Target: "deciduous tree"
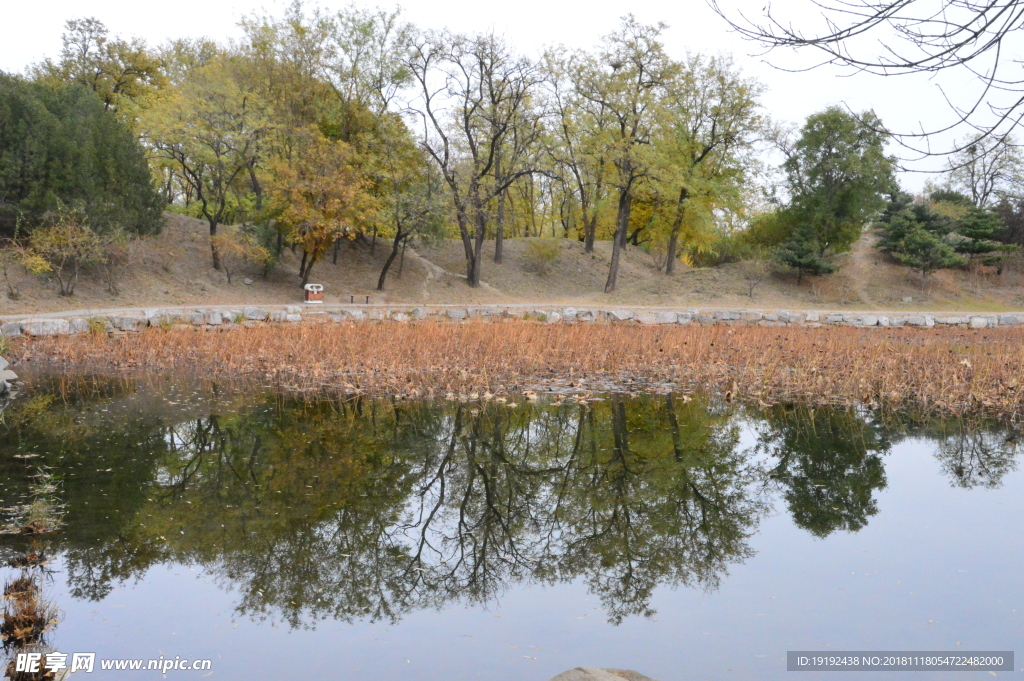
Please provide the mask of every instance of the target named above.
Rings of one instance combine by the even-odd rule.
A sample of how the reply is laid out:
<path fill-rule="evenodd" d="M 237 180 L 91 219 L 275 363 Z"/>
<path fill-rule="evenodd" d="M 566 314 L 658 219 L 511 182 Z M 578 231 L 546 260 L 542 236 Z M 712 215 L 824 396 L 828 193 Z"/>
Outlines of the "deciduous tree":
<path fill-rule="evenodd" d="M 213 268 L 220 268 L 218 252 L 212 239 L 231 208 L 238 184 L 246 180 L 260 152 L 260 146 L 271 127 L 264 104 L 255 94 L 242 88 L 229 59 L 223 56 L 205 65 L 195 68 L 180 89 L 164 98 L 148 112 L 145 123 L 146 139 L 158 156 L 173 163 L 198 206 L 198 212 L 209 224 Z"/>
<path fill-rule="evenodd" d="M 315 129 L 309 129 L 296 138 L 296 143 L 290 155 L 279 159 L 272 165 L 269 188 L 274 204 L 274 212 L 281 224 L 288 229 L 288 239 L 304 249 L 300 271 L 301 285 L 305 285 L 314 266 L 339 238 L 353 239 L 376 218 L 377 202 L 368 192 L 369 180 L 360 172 L 353 148 L 344 142 L 327 139 Z"/>

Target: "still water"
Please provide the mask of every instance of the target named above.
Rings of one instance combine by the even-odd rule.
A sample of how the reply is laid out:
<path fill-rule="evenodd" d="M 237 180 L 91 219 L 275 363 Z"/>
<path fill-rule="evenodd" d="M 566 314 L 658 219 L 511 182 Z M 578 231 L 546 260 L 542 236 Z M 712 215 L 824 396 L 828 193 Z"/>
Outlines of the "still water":
<path fill-rule="evenodd" d="M 541 681 L 576 665 L 633 668 L 661 680 L 786 679 L 786 650 L 1014 650 L 1024 657 L 1024 488 L 1016 430 L 994 423 L 779 406 L 758 411 L 693 395 L 606 395 L 583 404 L 570 400 L 518 404 L 291 398 L 266 388 L 246 389 L 160 376 L 121 379 L 33 375 L 26 390 L 3 411 L 0 426 L 0 508 L 26 502 L 40 468 L 56 476 L 65 525 L 52 535 L 0 535 L 0 559 L 42 551 L 50 558 L 46 591 L 63 616 L 45 642 L 60 652 L 96 652 L 100 658 L 209 657 L 213 672 L 169 671 L 166 678 Z M 965 678 L 963 674 L 853 673 L 841 678 Z M 163 678 L 155 671 L 97 671 L 84 678 Z M 808 671 L 798 679 L 826 678 Z"/>

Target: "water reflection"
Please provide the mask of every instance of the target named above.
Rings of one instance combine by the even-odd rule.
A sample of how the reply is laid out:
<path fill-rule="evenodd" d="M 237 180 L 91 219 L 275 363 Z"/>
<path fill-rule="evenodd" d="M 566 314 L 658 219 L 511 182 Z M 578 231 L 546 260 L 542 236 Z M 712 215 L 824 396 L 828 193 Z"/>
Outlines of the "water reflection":
<path fill-rule="evenodd" d="M 323 619 L 396 621 L 411 611 L 459 603 L 489 604 L 513 584 L 584 581 L 613 623 L 635 614 L 650 615 L 652 592 L 659 585 L 715 589 L 733 566 L 752 555 L 748 540 L 771 508 L 789 513 L 797 525 L 818 537 L 861 530 L 877 512 L 876 494 L 886 486 L 885 461 L 894 442 L 910 437 L 934 439 L 939 467 L 957 486 L 996 486 L 1018 459 L 1015 433 L 992 423 L 882 418 L 866 412 L 781 406 L 756 413 L 694 396 L 609 397 L 583 404 L 553 406 L 353 400 L 292 401 L 273 394 L 241 393 L 187 385 L 84 380 L 38 388 L 7 408 L 0 430 L 0 499 L 15 499 L 27 492 L 26 464 L 51 467 L 61 479 L 67 525 L 53 537 L 75 598 L 102 599 L 120 582 L 140 579 L 151 567 L 168 562 L 189 565 L 238 592 L 237 611 L 250 617 L 283 619 L 293 627 L 308 627 Z M 26 538 L 6 536 L 1 544 L 8 555 L 26 551 Z"/>

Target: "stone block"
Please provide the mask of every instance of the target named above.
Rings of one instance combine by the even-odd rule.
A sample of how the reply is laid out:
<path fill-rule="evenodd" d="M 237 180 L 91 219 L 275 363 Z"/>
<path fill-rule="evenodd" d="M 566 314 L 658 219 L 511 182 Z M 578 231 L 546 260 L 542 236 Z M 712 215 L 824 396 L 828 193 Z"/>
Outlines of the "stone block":
<path fill-rule="evenodd" d="M 557 323 L 557 322 L 561 321 L 562 317 L 561 313 L 557 311 L 546 311 L 545 316 L 544 321 L 549 324 Z"/>
<path fill-rule="evenodd" d="M 694 320 L 698 323 L 704 325 L 715 324 L 715 318 L 709 314 L 703 313 L 694 316 Z"/>
<path fill-rule="evenodd" d="M 782 322 L 789 322 L 791 314 L 787 311 L 780 311 L 778 314 L 778 320 Z"/>
<path fill-rule="evenodd" d="M 576 321 L 577 317 L 577 311 L 574 307 L 569 307 L 562 310 L 562 316 L 564 320 L 568 322 L 572 322 Z"/>
<path fill-rule="evenodd" d="M 64 319 L 34 319 L 24 322 L 23 333 L 29 336 L 46 336 L 67 335 L 70 331 L 70 324 L 68 320 Z"/>
<path fill-rule="evenodd" d="M 998 319 L 998 325 L 1016 325 L 1020 324 L 1024 321 L 1024 317 L 1017 315 L 1001 315 Z"/>
<path fill-rule="evenodd" d="M 205 325 L 206 321 L 206 314 L 200 311 L 198 311 L 191 314 L 190 321 L 192 325 L 197 326 L 201 326 Z"/>
<path fill-rule="evenodd" d="M 462 320 L 467 318 L 468 314 L 465 309 L 452 308 L 446 311 L 446 315 L 449 319 L 454 320 Z"/>
<path fill-rule="evenodd" d="M 219 311 L 208 311 L 206 314 L 206 323 L 210 325 L 218 325 L 222 324 L 223 320 L 223 314 Z"/>
<path fill-rule="evenodd" d="M 628 310 L 609 310 L 607 313 L 612 322 L 618 322 L 627 321 L 633 319 L 634 313 Z"/>
<path fill-rule="evenodd" d="M 247 320 L 264 321 L 268 319 L 269 313 L 267 310 L 253 306 L 248 306 L 244 308 L 243 313 Z"/>
<path fill-rule="evenodd" d="M 295 313 L 285 313 L 284 320 L 288 322 L 302 322 L 302 315 Z"/>
<path fill-rule="evenodd" d="M 274 310 L 269 312 L 269 322 L 284 322 L 286 317 L 286 312 L 282 310 Z"/>
<path fill-rule="evenodd" d="M 822 320 L 826 323 L 835 324 L 843 323 L 844 319 L 843 315 L 835 314 L 829 314 Z"/>
<path fill-rule="evenodd" d="M 806 321 L 815 323 L 819 322 L 819 313 L 815 311 L 812 311 L 807 313 L 806 317 Z"/>
<path fill-rule="evenodd" d="M 989 325 L 988 318 L 975 316 L 970 318 L 969 325 L 970 323 L 970 328 L 975 329 L 987 328 Z"/>
<path fill-rule="evenodd" d="M 720 320 L 734 321 L 741 319 L 741 313 L 737 311 L 721 310 L 714 313 L 714 318 Z"/>
<path fill-rule="evenodd" d="M 673 312 L 665 311 L 661 311 L 656 314 L 656 324 L 669 324 L 676 323 L 677 319 L 677 313 Z"/>
<path fill-rule="evenodd" d="M 302 306 L 298 305 L 286 305 L 285 310 L 286 314 L 301 314 L 303 310 Z"/>
<path fill-rule="evenodd" d="M 88 320 L 83 318 L 74 318 L 69 321 L 69 334 L 76 334 L 88 332 L 89 326 Z"/>
<path fill-rule="evenodd" d="M 926 326 L 926 320 L 924 316 L 914 315 L 906 318 L 906 324 L 910 326 Z"/>
<path fill-rule="evenodd" d="M 689 312 L 682 312 L 677 314 L 677 324 L 683 325 L 690 324 L 693 320 L 693 314 Z"/>
<path fill-rule="evenodd" d="M 23 329 L 23 322 L 17 321 L 19 322 L 7 322 L 0 324 L 0 336 L 9 337 L 19 336 L 22 335 Z"/>
<path fill-rule="evenodd" d="M 872 315 L 865 315 L 860 318 L 860 322 L 862 326 L 870 327 L 877 326 L 879 321 L 879 317 Z"/>
<path fill-rule="evenodd" d="M 742 321 L 749 322 L 756 322 L 761 320 L 765 316 L 761 313 L 748 311 L 741 314 Z"/>
<path fill-rule="evenodd" d="M 411 310 L 410 314 L 414 319 L 421 320 L 427 317 L 427 312 L 421 308 L 417 307 Z"/>
<path fill-rule="evenodd" d="M 878 321 L 878 325 L 882 327 L 890 327 L 890 318 L 887 316 L 879 316 Z"/>
<path fill-rule="evenodd" d="M 657 315 L 652 312 L 642 312 L 636 315 L 636 319 L 642 324 L 648 325 L 652 325 L 657 323 Z"/>
<path fill-rule="evenodd" d="M 396 312 L 391 315 L 391 320 L 398 322 L 407 322 L 410 320 L 410 316 L 403 312 Z"/>
<path fill-rule="evenodd" d="M 950 317 L 935 317 L 934 320 L 935 323 L 941 325 L 956 325 L 966 323 L 968 322 L 968 319 L 964 317 Z"/>
<path fill-rule="evenodd" d="M 10 366 L 8 361 L 2 357 L 0 357 L 0 371 L 6 370 L 9 366 Z"/>
<path fill-rule="evenodd" d="M 0 371 L 0 382 L 11 383 L 18 380 L 18 376 L 13 370 L 5 369 Z"/>
<path fill-rule="evenodd" d="M 133 332 L 138 331 L 148 326 L 148 321 L 145 317 L 127 316 L 115 316 L 110 318 L 110 322 L 116 330 L 127 332 Z"/>
<path fill-rule="evenodd" d="M 576 318 L 578 321 L 585 322 L 594 322 L 597 318 L 595 311 L 587 309 L 582 309 L 577 311 Z"/>

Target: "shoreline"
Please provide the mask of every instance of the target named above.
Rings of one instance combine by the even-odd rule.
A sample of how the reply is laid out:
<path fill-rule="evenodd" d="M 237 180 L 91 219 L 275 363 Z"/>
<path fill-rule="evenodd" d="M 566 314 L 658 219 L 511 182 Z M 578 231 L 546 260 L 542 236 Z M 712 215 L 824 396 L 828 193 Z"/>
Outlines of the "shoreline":
<path fill-rule="evenodd" d="M 539 306 L 527 304 L 467 306 L 463 305 L 295 304 L 254 306 L 222 305 L 104 309 L 92 309 L 24 315 L 0 315 L 0 337 L 73 335 L 90 331 L 111 333 L 134 332 L 150 327 L 182 325 L 204 328 L 225 328 L 273 323 L 407 322 L 429 320 L 450 322 L 526 320 L 551 324 L 594 323 L 635 324 L 647 326 L 678 325 L 708 325 L 783 327 L 796 326 L 812 328 L 827 327 L 893 328 L 906 326 L 926 328 L 964 328 L 981 329 L 1024 325 L 1024 313 L 835 311 L 752 308 L 594 307 Z"/>

